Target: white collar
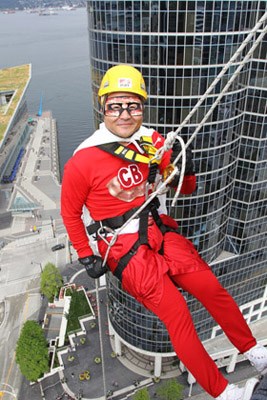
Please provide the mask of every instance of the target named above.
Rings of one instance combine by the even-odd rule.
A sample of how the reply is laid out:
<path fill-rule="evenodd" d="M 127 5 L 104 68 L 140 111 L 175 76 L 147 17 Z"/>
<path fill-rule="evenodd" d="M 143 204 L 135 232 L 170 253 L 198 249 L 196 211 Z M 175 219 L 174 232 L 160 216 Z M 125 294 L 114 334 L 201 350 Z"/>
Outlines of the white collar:
<path fill-rule="evenodd" d="M 78 151 L 89 147 L 93 147 L 102 144 L 117 142 L 125 142 L 126 144 L 133 143 L 137 140 L 139 140 L 141 136 L 152 136 L 154 129 L 150 129 L 143 126 L 140 127 L 138 131 L 133 134 L 130 138 L 123 139 L 115 135 L 110 131 L 106 127 L 104 123 L 101 123 L 98 130 L 95 131 L 91 136 L 86 139 L 75 149 L 74 154 Z"/>

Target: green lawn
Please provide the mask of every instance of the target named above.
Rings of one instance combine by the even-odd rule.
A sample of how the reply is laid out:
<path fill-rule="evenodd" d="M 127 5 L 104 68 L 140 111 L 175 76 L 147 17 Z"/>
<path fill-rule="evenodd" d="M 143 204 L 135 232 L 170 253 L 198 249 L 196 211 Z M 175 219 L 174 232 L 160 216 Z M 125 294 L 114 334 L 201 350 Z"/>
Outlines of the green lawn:
<path fill-rule="evenodd" d="M 4 92 L 7 91 L 13 91 L 14 95 L 9 106 L 7 113 L 3 113 L 3 108 L 1 108 L 0 113 L 0 141 L 2 140 L 8 124 L 23 94 L 23 92 L 30 77 L 31 73 L 31 67 L 28 63 L 24 65 L 2 69 L 0 69 L 0 91 Z"/>
<path fill-rule="evenodd" d="M 79 322 L 79 318 L 89 315 L 92 315 L 92 311 L 90 307 L 83 291 L 76 291 L 72 293 L 72 294 L 70 307 L 68 317 L 67 331 L 66 334 L 68 334 L 72 331 L 75 331 L 80 329 L 81 327 Z"/>

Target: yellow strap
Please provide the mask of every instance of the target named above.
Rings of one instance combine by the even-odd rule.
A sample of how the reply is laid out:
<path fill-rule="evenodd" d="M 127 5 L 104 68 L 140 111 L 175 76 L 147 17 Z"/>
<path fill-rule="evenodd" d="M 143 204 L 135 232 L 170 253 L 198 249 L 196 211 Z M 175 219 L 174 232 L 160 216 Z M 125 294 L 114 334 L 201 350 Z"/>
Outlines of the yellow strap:
<path fill-rule="evenodd" d="M 135 159 L 137 162 L 141 162 L 144 163 L 149 164 L 150 160 L 148 157 L 142 155 L 137 153 Z"/>
<path fill-rule="evenodd" d="M 123 153 L 123 157 L 128 160 L 132 161 L 143 162 L 141 163 L 149 164 L 149 158 L 134 151 L 130 149 L 125 148 L 125 147 L 121 145 L 115 150 L 115 154 L 119 155 Z"/>

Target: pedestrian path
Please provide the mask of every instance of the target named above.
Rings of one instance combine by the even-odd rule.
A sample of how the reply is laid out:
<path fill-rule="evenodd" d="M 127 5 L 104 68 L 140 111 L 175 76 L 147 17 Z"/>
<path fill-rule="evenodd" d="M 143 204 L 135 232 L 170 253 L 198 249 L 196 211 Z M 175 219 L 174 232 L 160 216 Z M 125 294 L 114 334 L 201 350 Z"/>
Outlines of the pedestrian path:
<path fill-rule="evenodd" d="M 27 192 L 39 203 L 46 209 L 55 209 L 57 206 L 56 202 L 51 199 L 52 192 L 50 192 L 50 196 L 43 191 L 39 189 L 36 185 L 32 183 L 33 178 L 37 173 L 38 165 L 37 163 L 41 156 L 40 151 L 39 151 L 42 146 L 42 142 L 44 135 L 45 131 L 47 130 L 48 124 L 47 118 L 39 118 L 37 122 L 37 126 L 31 143 L 31 147 L 28 146 L 27 155 L 26 154 L 27 159 L 26 163 L 24 167 L 23 178 L 20 182 L 21 187 Z M 52 170 L 50 168 L 49 172 Z"/>

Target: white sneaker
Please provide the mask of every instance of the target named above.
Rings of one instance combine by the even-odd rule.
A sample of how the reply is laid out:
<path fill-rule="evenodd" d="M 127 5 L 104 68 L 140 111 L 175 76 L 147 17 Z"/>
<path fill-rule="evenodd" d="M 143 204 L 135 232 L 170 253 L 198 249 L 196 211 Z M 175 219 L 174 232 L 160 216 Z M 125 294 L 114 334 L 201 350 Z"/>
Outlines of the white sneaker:
<path fill-rule="evenodd" d="M 228 385 L 224 391 L 223 391 L 219 397 L 216 397 L 216 400 L 243 400 L 244 388 L 240 388 L 237 386 L 233 384 L 228 384 Z"/>
<path fill-rule="evenodd" d="M 252 378 L 247 381 L 245 386 L 244 388 L 240 388 L 237 386 L 233 384 L 229 384 L 219 397 L 216 397 L 217 400 L 250 400 L 256 385 L 260 382 L 256 378 Z"/>
<path fill-rule="evenodd" d="M 259 344 L 257 344 L 248 351 L 244 353 L 245 356 L 256 369 L 259 372 L 263 375 L 267 374 L 267 349 L 263 346 Z"/>

